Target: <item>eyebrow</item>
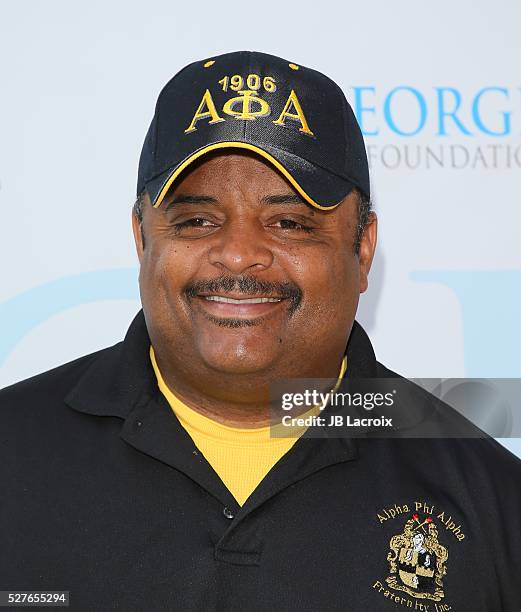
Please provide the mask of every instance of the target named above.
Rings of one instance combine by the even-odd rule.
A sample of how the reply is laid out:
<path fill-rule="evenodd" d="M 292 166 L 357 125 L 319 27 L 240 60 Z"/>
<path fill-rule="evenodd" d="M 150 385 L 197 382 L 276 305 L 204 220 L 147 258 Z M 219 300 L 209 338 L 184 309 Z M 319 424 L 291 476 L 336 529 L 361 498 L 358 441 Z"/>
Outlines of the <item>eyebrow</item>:
<path fill-rule="evenodd" d="M 276 195 L 266 196 L 261 199 L 262 203 L 270 205 L 285 204 L 306 204 L 303 198 L 296 194 L 278 194 Z"/>
<path fill-rule="evenodd" d="M 217 204 L 218 202 L 216 198 L 204 195 L 191 195 L 182 193 L 177 195 L 165 206 L 164 210 L 168 211 L 177 204 L 181 203 L 188 204 Z M 261 203 L 268 205 L 293 204 L 301 205 L 300 204 L 308 205 L 303 198 L 296 194 L 277 194 L 275 195 L 266 196 L 261 199 Z"/>
<path fill-rule="evenodd" d="M 181 203 L 190 204 L 216 204 L 217 200 L 211 196 L 201 195 L 190 195 L 181 193 L 175 196 L 165 207 L 165 211 L 167 211 L 177 204 Z"/>

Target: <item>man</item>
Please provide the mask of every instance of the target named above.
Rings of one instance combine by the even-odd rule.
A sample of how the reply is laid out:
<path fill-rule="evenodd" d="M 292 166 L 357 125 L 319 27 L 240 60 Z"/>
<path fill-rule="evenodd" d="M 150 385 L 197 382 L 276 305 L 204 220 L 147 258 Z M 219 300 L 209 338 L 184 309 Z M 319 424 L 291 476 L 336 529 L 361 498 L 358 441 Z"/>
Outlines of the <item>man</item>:
<path fill-rule="evenodd" d="M 392 437 L 379 435 L 370 426 L 361 435 L 339 435 L 306 426 L 286 437 L 270 436 L 272 383 L 292 379 L 319 379 L 345 390 L 356 380 L 403 379 L 377 362 L 368 337 L 354 320 L 360 293 L 365 290 L 376 243 L 376 215 L 369 209 L 370 185 L 363 138 L 348 102 L 336 84 L 320 73 L 277 57 L 241 51 L 193 63 L 176 75 L 162 90 L 141 154 L 133 227 L 140 266 L 142 308 L 123 342 L 13 386 L 1 392 L 2 499 L 0 518 L 3 533 L 0 572 L 1 589 L 68 590 L 73 610 L 207 610 L 519 610 L 521 462 L 489 438 Z M 427 421 L 452 434 L 462 421 L 408 382 L 404 416 L 421 429 Z"/>

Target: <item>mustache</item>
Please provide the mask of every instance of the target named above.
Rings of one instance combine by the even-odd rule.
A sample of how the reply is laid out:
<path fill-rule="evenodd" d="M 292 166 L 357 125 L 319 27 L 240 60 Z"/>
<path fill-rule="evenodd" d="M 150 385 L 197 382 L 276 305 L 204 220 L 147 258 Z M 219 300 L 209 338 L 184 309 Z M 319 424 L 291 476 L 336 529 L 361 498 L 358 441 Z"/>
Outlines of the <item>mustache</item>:
<path fill-rule="evenodd" d="M 235 292 L 240 293 L 252 298 L 261 294 L 275 295 L 282 298 L 290 300 L 290 314 L 293 314 L 298 308 L 302 300 L 302 290 L 294 283 L 287 281 L 281 282 L 261 280 L 251 275 L 242 275 L 236 276 L 224 275 L 214 279 L 203 280 L 203 279 L 191 281 L 185 286 L 184 291 L 185 295 L 190 298 L 196 298 L 200 293 Z"/>

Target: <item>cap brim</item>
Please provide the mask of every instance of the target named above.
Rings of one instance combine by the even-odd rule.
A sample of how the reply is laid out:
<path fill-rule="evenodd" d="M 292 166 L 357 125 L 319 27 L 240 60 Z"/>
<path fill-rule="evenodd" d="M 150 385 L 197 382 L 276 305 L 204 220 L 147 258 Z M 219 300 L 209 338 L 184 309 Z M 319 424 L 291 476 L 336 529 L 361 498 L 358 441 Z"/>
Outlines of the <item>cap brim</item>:
<path fill-rule="evenodd" d="M 278 169 L 307 203 L 319 209 L 329 210 L 335 208 L 350 192 L 356 185 L 345 178 L 329 172 L 297 156 L 275 147 L 264 145 L 262 148 L 255 144 L 229 141 L 231 142 L 220 142 L 208 145 L 194 152 L 182 161 L 178 165 L 168 169 L 150 181 L 145 186 L 154 207 L 159 207 L 168 191 L 178 176 L 192 163 L 200 157 L 212 151 L 228 148 L 236 148 L 249 150 L 255 152 L 269 161 Z"/>

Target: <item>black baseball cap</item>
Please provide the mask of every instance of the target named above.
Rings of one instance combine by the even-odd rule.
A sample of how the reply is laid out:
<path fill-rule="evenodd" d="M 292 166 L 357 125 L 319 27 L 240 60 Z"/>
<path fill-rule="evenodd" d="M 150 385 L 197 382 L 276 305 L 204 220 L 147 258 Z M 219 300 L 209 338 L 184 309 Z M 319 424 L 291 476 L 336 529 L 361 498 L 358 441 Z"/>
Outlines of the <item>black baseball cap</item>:
<path fill-rule="evenodd" d="M 169 189 L 181 172 L 202 155 L 219 149 L 236 148 L 253 151 L 270 161 L 286 178 L 306 202 L 318 208 L 329 209 L 337 205 L 356 187 L 369 198 L 370 192 L 368 163 L 362 134 L 353 112 L 340 87 L 322 73 L 275 56 L 253 51 L 240 51 L 217 56 L 189 64 L 173 77 L 162 90 L 157 101 L 154 116 L 145 139 L 139 162 L 137 194 L 147 191 L 154 206 L 158 207 Z"/>

